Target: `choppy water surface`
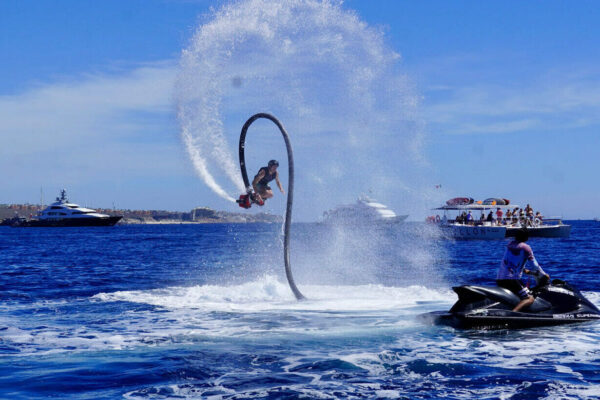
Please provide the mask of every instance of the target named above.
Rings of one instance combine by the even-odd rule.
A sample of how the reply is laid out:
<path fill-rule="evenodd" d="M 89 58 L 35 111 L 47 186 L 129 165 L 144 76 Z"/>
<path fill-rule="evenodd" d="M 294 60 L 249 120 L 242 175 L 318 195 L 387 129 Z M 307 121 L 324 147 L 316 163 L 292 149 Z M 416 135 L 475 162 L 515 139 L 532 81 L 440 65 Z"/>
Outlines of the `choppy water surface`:
<path fill-rule="evenodd" d="M 482 398 L 600 398 L 600 323 L 514 331 L 463 331 L 422 325 L 414 316 L 422 312 L 449 308 L 456 298 L 450 286 L 465 283 L 492 283 L 505 242 L 454 242 L 438 240 L 434 231 L 412 223 L 395 229 L 351 230 L 299 223 L 293 227 L 292 263 L 297 283 L 309 300 L 297 303 L 285 282 L 279 225 L 199 225 L 119 226 L 110 228 L 16 229 L 0 227 L 0 398 L 155 398 L 327 398 Z M 576 221 L 570 239 L 532 239 L 530 243 L 541 265 L 553 276 L 575 283 L 594 304 L 600 304 L 600 287 L 597 271 L 600 266 L 600 223 Z"/>

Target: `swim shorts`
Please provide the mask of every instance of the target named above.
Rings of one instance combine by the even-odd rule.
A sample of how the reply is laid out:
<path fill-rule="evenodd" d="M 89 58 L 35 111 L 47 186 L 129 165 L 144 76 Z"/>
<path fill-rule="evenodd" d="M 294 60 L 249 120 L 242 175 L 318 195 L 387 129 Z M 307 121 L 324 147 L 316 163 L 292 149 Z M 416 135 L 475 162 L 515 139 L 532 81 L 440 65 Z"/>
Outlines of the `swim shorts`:
<path fill-rule="evenodd" d="M 527 299 L 530 295 L 529 289 L 524 286 L 520 280 L 512 279 L 505 279 L 501 280 L 496 280 L 498 286 L 505 288 L 518 295 L 521 300 Z"/>

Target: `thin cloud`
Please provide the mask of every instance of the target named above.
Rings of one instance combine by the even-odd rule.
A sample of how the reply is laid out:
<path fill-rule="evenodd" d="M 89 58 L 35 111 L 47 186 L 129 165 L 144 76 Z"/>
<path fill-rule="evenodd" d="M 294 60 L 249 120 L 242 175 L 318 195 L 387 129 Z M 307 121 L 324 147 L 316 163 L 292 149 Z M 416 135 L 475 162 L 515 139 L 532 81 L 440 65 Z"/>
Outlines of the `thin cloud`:
<path fill-rule="evenodd" d="M 598 125 L 600 121 L 600 84 L 595 76 L 583 72 L 579 74 L 564 75 L 552 74 L 524 85 L 478 85 L 456 88 L 445 86 L 441 92 L 438 85 L 427 94 L 424 109 L 432 133 L 458 134 L 483 134 L 521 132 L 528 130 L 548 130 L 580 128 Z"/>
<path fill-rule="evenodd" d="M 153 118 L 131 118 L 137 113 L 164 116 L 172 111 L 172 88 L 176 71 L 171 64 L 145 66 L 117 75 L 90 75 L 68 82 L 51 83 L 31 89 L 18 95 L 0 96 L 0 118 L 3 122 L 0 128 L 0 135 L 9 146 L 2 146 L 0 153 L 20 153 L 29 155 L 33 152 L 46 151 L 50 148 L 68 149 L 75 146 L 80 150 L 86 151 L 80 143 L 93 141 L 106 143 L 117 142 L 136 132 L 151 132 L 157 130 L 151 124 L 157 121 Z"/>
<path fill-rule="evenodd" d="M 0 149 L 0 167 L 4 172 L 3 187 L 8 188 L 21 182 L 67 185 L 97 181 L 129 181 L 150 176 L 154 178 L 184 174 L 183 154 L 178 133 L 174 125 L 172 91 L 175 75 L 173 64 L 165 62 L 142 66 L 119 73 L 84 75 L 70 80 L 40 85 L 17 95 L 0 96 L 0 136 L 4 144 Z"/>

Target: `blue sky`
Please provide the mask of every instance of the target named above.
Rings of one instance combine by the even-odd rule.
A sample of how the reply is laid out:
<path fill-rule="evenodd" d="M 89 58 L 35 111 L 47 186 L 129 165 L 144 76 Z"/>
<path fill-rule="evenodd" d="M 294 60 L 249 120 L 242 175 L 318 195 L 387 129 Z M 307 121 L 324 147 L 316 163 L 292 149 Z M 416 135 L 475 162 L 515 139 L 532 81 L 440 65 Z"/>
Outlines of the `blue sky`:
<path fill-rule="evenodd" d="M 356 16 L 367 28 L 352 20 L 351 36 L 378 32 L 383 55 L 399 54 L 398 64 L 390 67 L 406 78 L 407 99 L 417 99 L 419 133 L 418 158 L 418 170 L 407 172 L 395 165 L 393 148 L 407 145 L 396 138 L 358 141 L 366 149 L 390 143 L 391 151 L 376 151 L 362 163 L 327 150 L 337 142 L 322 119 L 315 123 L 312 142 L 321 142 L 318 152 L 307 144 L 305 135 L 297 143 L 299 163 L 306 169 L 331 156 L 342 171 L 337 179 L 321 182 L 300 179 L 300 199 L 313 198 L 314 202 L 297 200 L 298 220 L 317 220 L 322 212 L 340 202 L 348 202 L 367 189 L 401 214 L 406 207 L 414 219 L 419 219 L 446 197 L 507 197 L 520 204 L 530 203 L 547 215 L 561 215 L 567 218 L 588 218 L 599 216 L 600 191 L 598 186 L 600 105 L 599 29 L 600 9 L 593 1 L 502 2 L 390 1 L 345 1 L 340 9 Z M 229 3 L 218 1 L 63 1 L 57 2 L 3 1 L 0 25 L 0 132 L 1 203 L 38 203 L 42 186 L 46 200 L 67 187 L 73 201 L 97 207 L 185 210 L 203 205 L 237 212 L 235 206 L 215 194 L 198 175 L 181 138 L 181 124 L 177 117 L 177 96 L 174 92 L 182 51 L 188 48 L 197 29 L 214 21 L 214 11 Z M 365 175 L 398 175 L 398 180 L 373 180 L 372 186 L 347 174 L 345 161 L 357 163 Z M 232 118 L 233 113 L 222 116 L 231 152 L 236 152 L 236 137 L 244 119 Z M 283 208 L 282 196 L 277 196 L 266 210 L 279 213 Z M 264 148 L 275 149 L 280 145 L 260 136 Z M 334 115 L 328 123 L 341 124 L 348 116 Z M 262 98 L 255 104 L 269 108 L 268 99 Z M 237 108 L 241 116 L 251 116 L 249 110 Z M 276 158 L 285 157 L 273 149 Z M 388 165 L 392 171 L 379 172 Z M 236 195 L 232 185 L 227 192 Z"/>

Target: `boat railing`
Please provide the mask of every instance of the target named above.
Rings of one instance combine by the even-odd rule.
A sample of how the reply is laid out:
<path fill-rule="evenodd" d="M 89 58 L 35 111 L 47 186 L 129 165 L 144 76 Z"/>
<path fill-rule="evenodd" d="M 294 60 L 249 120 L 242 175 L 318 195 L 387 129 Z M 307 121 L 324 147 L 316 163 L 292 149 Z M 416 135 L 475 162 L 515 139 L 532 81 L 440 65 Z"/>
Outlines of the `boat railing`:
<path fill-rule="evenodd" d="M 555 225 L 561 225 L 563 224 L 562 219 L 561 217 L 551 217 L 549 218 L 543 218 L 542 220 L 542 224 Z"/>
<path fill-rule="evenodd" d="M 513 218 L 509 221 L 504 220 L 504 225 L 515 228 L 519 228 L 524 226 L 529 227 L 553 226 L 558 225 L 563 225 L 561 217 L 543 218 L 522 217 L 520 218 Z"/>
<path fill-rule="evenodd" d="M 434 217 L 429 217 L 429 222 L 434 222 L 443 225 L 459 225 L 482 226 L 503 226 L 509 228 L 519 228 L 523 226 L 534 228 L 537 227 L 563 225 L 562 217 L 544 217 L 539 215 L 535 216 L 526 216 L 524 215 L 512 216 L 508 218 L 503 217 L 499 220 L 495 217 L 490 221 L 486 219 L 482 220 L 477 218 L 467 221 L 462 217 L 460 215 L 456 217 L 448 218 L 447 213 L 449 207 L 441 207 L 437 210 L 444 209 L 444 217 L 440 219 L 439 215 Z M 452 207 L 453 211 L 460 211 L 458 210 L 453 210 L 457 207 Z"/>
<path fill-rule="evenodd" d="M 454 225 L 475 226 L 479 226 L 477 227 L 484 226 L 499 226 L 501 225 L 497 224 L 496 220 L 490 221 L 485 220 L 485 221 L 478 220 L 468 221 L 457 221 L 453 219 L 449 219 L 445 221 L 437 221 L 443 225 Z"/>

